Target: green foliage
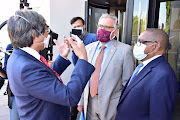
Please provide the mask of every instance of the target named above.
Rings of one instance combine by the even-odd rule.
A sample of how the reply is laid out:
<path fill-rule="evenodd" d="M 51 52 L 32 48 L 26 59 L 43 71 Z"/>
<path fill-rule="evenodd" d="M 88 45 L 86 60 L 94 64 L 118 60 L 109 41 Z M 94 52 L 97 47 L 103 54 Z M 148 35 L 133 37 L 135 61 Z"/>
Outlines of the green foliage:
<path fill-rule="evenodd" d="M 137 33 L 138 27 L 138 16 L 136 15 L 133 19 L 132 34 L 133 36 L 137 36 L 138 32 Z"/>
<path fill-rule="evenodd" d="M 132 33 L 133 36 L 138 36 L 138 16 L 136 16 L 138 15 L 134 16 L 133 20 Z M 146 23 L 146 20 L 140 19 L 140 33 L 144 31 L 146 29 L 146 25 L 145 27 Z"/>
<path fill-rule="evenodd" d="M 167 33 L 168 33 L 170 21 L 170 11 L 171 5 L 171 1 L 167 1 L 169 2 L 166 2 L 166 27 L 164 31 Z"/>
<path fill-rule="evenodd" d="M 140 24 L 141 22 L 140 29 L 140 33 L 142 33 L 146 28 L 145 24 L 146 26 L 146 20 L 145 22 L 146 18 L 145 20 L 141 19 L 140 20 Z"/>

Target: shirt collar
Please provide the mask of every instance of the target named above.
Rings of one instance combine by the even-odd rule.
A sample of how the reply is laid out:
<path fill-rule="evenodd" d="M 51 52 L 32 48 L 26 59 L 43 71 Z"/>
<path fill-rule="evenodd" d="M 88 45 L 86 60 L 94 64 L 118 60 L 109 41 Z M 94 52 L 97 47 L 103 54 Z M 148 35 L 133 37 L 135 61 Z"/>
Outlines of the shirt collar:
<path fill-rule="evenodd" d="M 21 48 L 21 49 L 34 57 L 39 60 L 40 60 L 40 54 L 35 50 L 29 47 L 25 47 Z"/>
<path fill-rule="evenodd" d="M 84 41 L 86 37 L 88 34 L 88 33 L 87 31 L 81 39 L 83 41 Z"/>
<path fill-rule="evenodd" d="M 106 46 L 107 50 L 109 48 L 112 42 L 112 40 L 110 41 L 104 45 L 100 42 L 99 41 L 98 49 L 101 49 L 101 46 Z"/>
<path fill-rule="evenodd" d="M 142 62 L 143 64 L 143 68 L 145 66 L 152 61 L 157 58 L 163 55 L 157 55 L 149 59 Z"/>

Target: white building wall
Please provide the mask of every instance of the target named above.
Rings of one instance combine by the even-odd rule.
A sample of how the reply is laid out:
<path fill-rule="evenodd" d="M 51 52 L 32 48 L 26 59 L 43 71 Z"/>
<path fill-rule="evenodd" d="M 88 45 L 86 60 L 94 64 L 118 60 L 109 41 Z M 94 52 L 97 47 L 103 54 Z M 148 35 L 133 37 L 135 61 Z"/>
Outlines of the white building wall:
<path fill-rule="evenodd" d="M 30 6 L 28 7 L 32 7 L 34 11 L 36 11 L 42 15 L 43 15 L 47 22 L 47 23 L 53 31 L 59 34 L 58 40 L 61 44 L 62 42 L 63 35 L 66 35 L 67 39 L 71 35 L 69 34 L 72 28 L 70 24 L 70 21 L 73 17 L 78 16 L 84 18 L 85 12 L 85 0 L 27 0 L 28 3 L 30 3 Z M 0 24 L 10 17 L 10 16 L 14 15 L 16 10 L 20 10 L 19 9 L 20 0 L 4 0 L 0 2 Z M 5 49 L 8 43 L 9 44 L 10 42 L 7 32 L 7 24 L 0 32 L 0 47 L 2 47 Z M 72 63 L 62 75 L 61 75 L 63 80 L 65 84 L 70 80 L 70 76 L 74 67 Z M 56 47 L 57 46 L 54 46 L 53 51 L 54 56 L 53 57 L 53 61 L 58 55 L 58 51 Z M 71 62 L 71 56 L 72 54 L 71 51 L 68 57 Z M 0 52 L 0 56 L 4 56 L 4 54 Z"/>
<path fill-rule="evenodd" d="M 58 39 L 59 42 L 62 43 L 62 39 L 64 34 L 68 39 L 70 36 L 70 32 L 72 28 L 70 22 L 71 19 L 76 16 L 80 16 L 80 17 L 84 18 L 85 10 L 85 0 L 50 0 L 50 26 L 53 31 L 59 34 Z M 70 77 L 74 67 L 72 63 L 61 76 L 64 83 L 67 83 L 70 79 Z M 56 47 L 54 45 L 53 54 L 54 54 L 53 59 L 55 59 L 58 55 L 58 51 Z M 71 62 L 71 60 L 72 52 L 71 51 L 68 57 Z"/>
<path fill-rule="evenodd" d="M 1 0 L 0 3 L 0 24 L 4 22 L 5 20 L 9 19 L 9 17 L 15 14 L 15 11 L 19 9 L 19 0 Z M 10 42 L 10 40 L 8 36 L 7 29 L 7 25 L 5 25 L 0 31 L 0 48 L 4 50 L 6 49 L 7 44 L 11 43 Z M 0 52 L 0 59 L 4 57 L 4 53 Z M 2 64 L 4 61 L 4 59 L 2 59 Z"/>

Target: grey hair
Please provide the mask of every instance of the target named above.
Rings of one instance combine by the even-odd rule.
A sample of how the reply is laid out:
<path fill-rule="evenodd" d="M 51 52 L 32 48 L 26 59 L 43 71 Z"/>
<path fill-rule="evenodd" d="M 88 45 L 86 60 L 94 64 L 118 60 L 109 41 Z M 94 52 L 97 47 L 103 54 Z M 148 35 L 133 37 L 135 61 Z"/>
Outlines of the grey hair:
<path fill-rule="evenodd" d="M 40 33 L 39 35 L 38 31 L 41 31 L 41 33 L 44 33 L 45 31 L 46 22 L 43 16 L 36 12 L 31 10 L 18 10 L 17 12 L 16 10 L 15 16 L 11 16 L 8 21 L 7 26 L 8 34 L 12 44 L 15 49 L 21 48 L 24 47 L 30 47 L 33 43 L 34 37 L 39 37 Z"/>
<path fill-rule="evenodd" d="M 118 29 L 119 27 L 118 20 L 116 16 L 111 14 L 106 14 L 108 13 L 104 14 L 101 14 L 103 15 L 99 18 L 99 22 L 102 18 L 110 18 L 114 20 L 114 29 Z"/>

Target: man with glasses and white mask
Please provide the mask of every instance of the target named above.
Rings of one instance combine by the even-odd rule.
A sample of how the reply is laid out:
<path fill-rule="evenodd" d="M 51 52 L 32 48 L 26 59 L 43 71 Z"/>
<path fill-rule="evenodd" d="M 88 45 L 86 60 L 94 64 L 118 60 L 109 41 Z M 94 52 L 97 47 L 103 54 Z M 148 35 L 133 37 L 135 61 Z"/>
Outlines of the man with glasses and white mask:
<path fill-rule="evenodd" d="M 86 48 L 88 56 L 88 61 L 92 63 L 95 67 L 96 68 L 90 80 L 87 84 L 80 101 L 78 104 L 78 110 L 80 111 L 84 109 L 85 117 L 86 115 L 87 120 L 114 120 L 117 112 L 116 109 L 120 96 L 122 90 L 129 78 L 132 74 L 134 69 L 134 60 L 131 46 L 128 45 L 120 42 L 113 39 L 118 32 L 118 28 L 117 17 L 113 15 L 107 14 L 103 14 L 100 18 L 98 23 L 98 27 L 97 31 L 98 41 L 90 44 L 86 46 Z"/>
<path fill-rule="evenodd" d="M 65 36 L 64 36 L 62 45 L 55 40 L 54 41 L 58 49 L 60 55 L 59 55 L 51 66 L 48 65 L 46 60 L 39 53 L 39 51 L 44 49 L 48 34 L 48 27 L 45 20 L 43 16 L 34 11 L 28 10 L 22 10 L 16 12 L 15 16 L 10 17 L 8 21 L 8 33 L 14 49 L 11 55 L 8 60 L 7 67 L 7 74 L 9 81 L 11 89 L 15 97 L 17 107 L 20 119 L 25 120 L 68 120 L 70 115 L 70 111 L 69 107 L 77 105 L 82 93 L 85 86 L 94 70 L 94 68 L 91 64 L 87 62 L 87 54 L 83 42 L 76 36 L 72 35 L 72 37 L 67 40 Z M 69 44 L 71 45 L 75 53 L 79 58 L 72 74 L 71 79 L 67 86 L 63 84 L 63 81 L 60 76 L 63 72 L 70 64 L 70 62 L 67 58 L 70 51 Z M 76 40 L 76 42 L 72 40 Z"/>
<path fill-rule="evenodd" d="M 137 66 L 134 72 L 124 88 L 121 95 L 117 109 L 118 110 L 116 120 L 173 120 L 173 113 L 176 103 L 176 99 L 178 94 L 179 86 L 175 74 L 173 70 L 169 64 L 164 58 L 163 54 L 165 54 L 169 42 L 167 34 L 162 30 L 154 28 L 149 28 L 140 34 L 134 48 L 133 52 L 136 59 L 143 62 Z"/>

